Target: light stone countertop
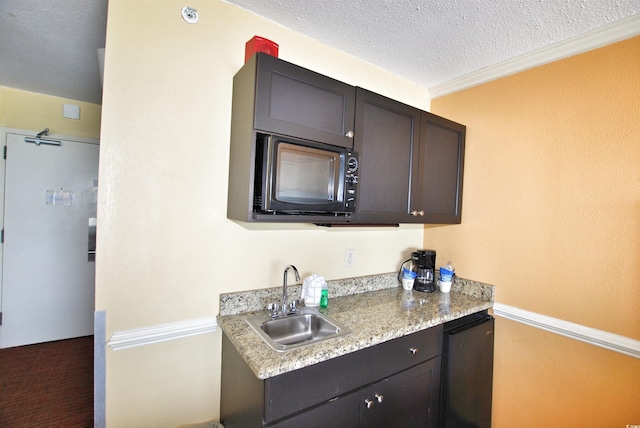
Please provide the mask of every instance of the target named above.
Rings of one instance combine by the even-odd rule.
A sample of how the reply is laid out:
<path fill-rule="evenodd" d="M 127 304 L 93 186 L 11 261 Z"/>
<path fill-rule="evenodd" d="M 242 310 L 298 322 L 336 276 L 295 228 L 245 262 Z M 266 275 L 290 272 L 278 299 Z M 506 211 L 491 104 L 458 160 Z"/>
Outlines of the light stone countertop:
<path fill-rule="evenodd" d="M 492 308 L 494 300 L 494 286 L 455 277 L 451 293 L 406 291 L 398 283 L 395 273 L 329 281 L 329 307 L 319 312 L 342 323 L 351 330 L 350 334 L 282 352 L 277 352 L 267 345 L 247 323 L 245 318 L 261 313 L 268 302 L 278 301 L 282 287 L 225 294 L 221 295 L 220 314 L 217 319 L 218 324 L 258 378 L 264 379 L 308 366 L 434 326 L 477 312 Z M 290 295 L 294 298 L 300 296 L 300 285 L 289 286 Z"/>

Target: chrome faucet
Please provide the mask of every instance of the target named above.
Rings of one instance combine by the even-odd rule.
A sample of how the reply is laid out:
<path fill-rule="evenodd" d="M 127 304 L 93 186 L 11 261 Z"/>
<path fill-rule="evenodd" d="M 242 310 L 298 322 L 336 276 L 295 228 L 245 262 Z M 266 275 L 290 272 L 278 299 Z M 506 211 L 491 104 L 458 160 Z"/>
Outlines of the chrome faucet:
<path fill-rule="evenodd" d="M 287 280 L 289 268 L 294 270 L 296 281 L 300 281 L 300 277 L 297 269 L 294 265 L 290 265 L 285 268 L 284 272 L 283 281 L 282 306 L 281 307 L 282 315 L 286 315 L 290 312 L 297 312 L 297 308 L 294 306 L 290 308 L 288 302 Z"/>

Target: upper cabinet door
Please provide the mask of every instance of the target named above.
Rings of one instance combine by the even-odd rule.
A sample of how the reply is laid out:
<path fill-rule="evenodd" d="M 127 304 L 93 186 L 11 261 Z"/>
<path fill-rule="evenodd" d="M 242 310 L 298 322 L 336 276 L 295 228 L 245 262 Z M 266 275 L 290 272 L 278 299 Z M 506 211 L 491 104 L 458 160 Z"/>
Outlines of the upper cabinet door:
<path fill-rule="evenodd" d="M 360 161 L 356 223 L 390 224 L 411 222 L 410 209 L 412 158 L 417 156 L 421 110 L 357 87 L 356 108 L 356 121 L 355 150 L 359 153 Z"/>
<path fill-rule="evenodd" d="M 260 131 L 286 135 L 353 149 L 355 97 L 355 87 L 290 63 L 259 52 L 250 61 L 257 60 L 254 128 Z"/>
<path fill-rule="evenodd" d="M 412 213 L 418 214 L 421 223 L 452 224 L 461 224 L 462 194 L 466 127 L 460 124 L 427 112 L 423 112 L 421 119 L 420 147 L 414 176 L 411 206 Z"/>

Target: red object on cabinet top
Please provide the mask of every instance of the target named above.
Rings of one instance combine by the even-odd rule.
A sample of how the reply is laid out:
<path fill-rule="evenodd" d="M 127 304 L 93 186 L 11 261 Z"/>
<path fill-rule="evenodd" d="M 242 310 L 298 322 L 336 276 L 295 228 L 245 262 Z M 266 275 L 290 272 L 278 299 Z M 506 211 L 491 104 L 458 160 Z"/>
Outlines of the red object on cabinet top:
<path fill-rule="evenodd" d="M 263 37 L 256 35 L 246 43 L 245 48 L 245 63 L 249 60 L 254 53 L 258 52 L 262 52 L 277 58 L 278 56 L 279 45 L 276 43 Z"/>

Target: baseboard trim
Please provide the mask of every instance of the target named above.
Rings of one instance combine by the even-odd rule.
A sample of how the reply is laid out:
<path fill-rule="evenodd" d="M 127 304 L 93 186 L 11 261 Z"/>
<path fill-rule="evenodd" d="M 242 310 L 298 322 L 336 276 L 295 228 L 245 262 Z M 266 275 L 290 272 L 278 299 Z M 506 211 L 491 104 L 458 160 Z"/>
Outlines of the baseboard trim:
<path fill-rule="evenodd" d="M 433 99 L 523 71 L 545 64 L 585 52 L 639 35 L 640 35 L 640 13 L 583 34 L 548 46 L 495 65 L 474 72 L 429 88 L 429 98 Z"/>
<path fill-rule="evenodd" d="M 107 344 L 110 347 L 115 351 L 172 340 L 188 337 L 201 334 L 215 332 L 217 328 L 216 316 L 187 320 L 171 323 L 162 324 L 116 332 L 112 336 Z"/>
<path fill-rule="evenodd" d="M 511 306 L 499 303 L 495 303 L 493 309 L 494 315 L 502 317 L 534 327 L 587 343 L 596 346 L 617 352 L 636 358 L 640 358 L 640 341 L 623 336 L 592 328 L 533 312 L 528 311 Z"/>

